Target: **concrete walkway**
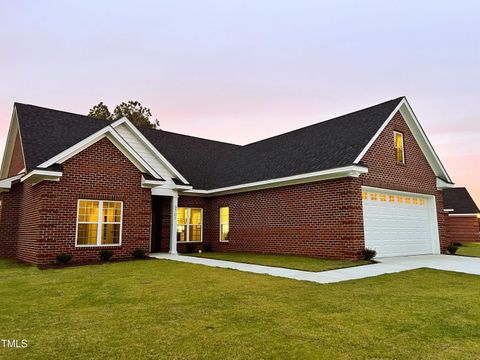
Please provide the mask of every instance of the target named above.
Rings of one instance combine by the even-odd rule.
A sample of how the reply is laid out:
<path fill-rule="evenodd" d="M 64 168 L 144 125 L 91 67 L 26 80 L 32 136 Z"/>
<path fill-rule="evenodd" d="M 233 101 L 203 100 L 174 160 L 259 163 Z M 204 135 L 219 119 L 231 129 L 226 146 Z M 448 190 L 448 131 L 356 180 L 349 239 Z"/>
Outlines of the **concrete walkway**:
<path fill-rule="evenodd" d="M 319 272 L 313 272 L 266 266 L 249 264 L 220 260 L 178 255 L 172 255 L 164 253 L 155 253 L 150 255 L 151 257 L 188 263 L 231 269 L 253 273 L 262 274 L 325 284 L 377 276 L 382 274 L 395 273 L 403 271 L 421 268 L 428 268 L 472 274 L 480 275 L 480 258 L 440 255 L 426 255 L 402 257 L 382 258 L 376 259 L 379 263 L 335 270 Z"/>

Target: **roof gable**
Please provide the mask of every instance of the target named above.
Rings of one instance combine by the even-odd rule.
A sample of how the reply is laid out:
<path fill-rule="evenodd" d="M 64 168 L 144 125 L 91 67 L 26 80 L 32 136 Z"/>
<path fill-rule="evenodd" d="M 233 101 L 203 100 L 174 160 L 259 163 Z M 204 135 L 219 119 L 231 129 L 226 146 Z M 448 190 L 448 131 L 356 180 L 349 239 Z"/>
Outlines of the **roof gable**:
<path fill-rule="evenodd" d="M 124 118 L 114 123 L 85 116 L 23 104 L 15 104 L 15 111 L 18 115 L 18 122 L 23 142 L 26 168 L 28 172 L 38 167 L 48 167 L 70 156 L 101 136 L 107 136 L 137 163 L 139 168 L 157 178 L 171 177 L 193 185 L 195 189 L 208 190 L 232 187 L 278 179 L 287 179 L 304 174 L 313 174 L 331 169 L 339 169 L 359 164 L 363 156 L 397 111 L 401 111 L 437 176 L 450 180 L 404 97 L 401 97 L 329 120 L 253 143 L 241 146 L 153 129 L 137 128 Z"/>
<path fill-rule="evenodd" d="M 471 196 L 466 188 L 462 187 L 452 188 L 442 190 L 444 202 L 444 209 L 449 209 L 454 210 L 448 213 L 455 214 L 475 214 L 480 212 L 478 207 Z"/>
<path fill-rule="evenodd" d="M 359 164 L 367 152 L 372 146 L 395 115 L 399 111 L 406 123 L 432 169 L 436 175 L 438 177 L 451 184 L 452 181 L 430 142 L 426 134 L 420 124 L 407 100 L 404 96 L 386 119 L 359 154 L 354 161 L 355 164 Z"/>

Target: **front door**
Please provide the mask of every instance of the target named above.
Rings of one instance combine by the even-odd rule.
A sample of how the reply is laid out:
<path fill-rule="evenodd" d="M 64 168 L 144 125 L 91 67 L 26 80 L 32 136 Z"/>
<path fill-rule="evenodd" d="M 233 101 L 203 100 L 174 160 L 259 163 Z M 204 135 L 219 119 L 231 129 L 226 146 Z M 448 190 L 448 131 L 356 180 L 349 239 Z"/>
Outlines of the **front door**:
<path fill-rule="evenodd" d="M 158 252 L 162 252 L 162 233 L 163 205 L 167 199 L 163 197 L 159 196 L 152 196 L 152 216 L 151 239 L 151 253 Z M 168 238 L 166 241 L 168 242 Z"/>

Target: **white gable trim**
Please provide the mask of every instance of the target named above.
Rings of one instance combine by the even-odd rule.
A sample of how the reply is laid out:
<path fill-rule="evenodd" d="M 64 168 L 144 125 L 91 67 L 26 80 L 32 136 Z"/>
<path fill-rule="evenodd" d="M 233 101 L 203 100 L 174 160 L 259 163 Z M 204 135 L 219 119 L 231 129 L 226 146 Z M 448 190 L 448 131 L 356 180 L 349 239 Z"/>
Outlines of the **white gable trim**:
<path fill-rule="evenodd" d="M 18 120 L 17 111 L 15 106 L 12 113 L 11 120 L 5 146 L 0 173 L 0 178 L 7 178 L 8 174 L 15 145 L 16 135 L 18 134 L 20 140 L 20 144 L 22 153 L 24 166 L 26 166 L 25 157 L 23 149 L 23 145 Z"/>
<path fill-rule="evenodd" d="M 470 213 L 463 214 L 459 213 L 461 214 L 453 213 L 455 214 L 448 214 L 448 216 L 453 217 L 478 217 L 479 214 L 475 213 L 472 213 L 468 214 Z"/>
<path fill-rule="evenodd" d="M 448 181 L 448 183 L 453 183 L 435 151 L 408 102 L 406 98 L 403 98 L 398 105 L 389 116 L 366 146 L 357 157 L 354 161 L 355 164 L 358 164 L 380 135 L 397 112 L 400 111 L 414 137 L 434 172 L 438 176 Z"/>
<path fill-rule="evenodd" d="M 52 181 L 59 181 L 63 174 L 61 171 L 55 171 L 43 170 L 35 169 L 27 174 L 21 178 L 21 182 L 25 182 L 34 185 L 40 182 L 45 180 Z"/>
<path fill-rule="evenodd" d="M 125 117 L 121 119 L 112 124 L 112 127 L 116 127 L 123 124 L 127 126 L 140 140 L 152 153 L 154 153 L 161 163 L 179 179 L 185 184 L 188 184 L 188 181 L 181 175 L 179 171 L 175 169 L 171 163 L 151 144 L 151 142 Z"/>
<path fill-rule="evenodd" d="M 126 156 L 135 164 L 140 171 L 149 173 L 154 177 L 162 179 L 162 176 L 135 151 L 130 144 L 114 129 L 119 125 L 124 124 L 142 140 L 142 143 L 149 144 L 149 149 L 154 147 L 149 143 L 147 139 L 139 137 L 138 134 L 142 135 L 126 118 L 122 118 L 103 128 L 83 140 L 60 153 L 48 160 L 38 166 L 38 168 L 47 168 L 57 163 L 62 163 L 69 159 L 101 139 L 106 137 Z M 162 157 L 162 163 L 165 163 L 163 155 Z M 172 170 L 174 168 L 167 162 Z M 180 174 L 175 169 L 175 174 Z"/>
<path fill-rule="evenodd" d="M 232 186 L 208 190 L 189 190 L 182 192 L 186 194 L 191 194 L 202 195 L 204 196 L 225 194 L 259 190 L 263 189 L 287 186 L 291 185 L 308 183 L 346 177 L 359 177 L 361 174 L 368 173 L 368 168 L 356 165 L 349 166 L 303 174 L 286 177 L 267 180 Z"/>
<path fill-rule="evenodd" d="M 393 118 L 396 113 L 398 112 L 404 101 L 404 99 L 403 99 L 392 112 L 388 117 L 386 120 L 367 144 L 366 146 L 357 157 L 354 161 L 354 164 L 358 164 L 367 152 L 375 142 L 381 134 L 388 124 Z"/>
<path fill-rule="evenodd" d="M 23 175 L 24 174 L 20 174 L 6 179 L 0 180 L 0 193 L 3 192 L 10 190 L 13 182 L 20 179 Z"/>

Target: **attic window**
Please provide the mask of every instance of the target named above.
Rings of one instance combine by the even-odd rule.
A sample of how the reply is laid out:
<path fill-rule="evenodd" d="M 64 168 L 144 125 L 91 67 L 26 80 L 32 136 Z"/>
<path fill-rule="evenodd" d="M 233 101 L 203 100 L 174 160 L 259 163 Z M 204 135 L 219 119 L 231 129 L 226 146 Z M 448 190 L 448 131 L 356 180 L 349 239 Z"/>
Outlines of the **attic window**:
<path fill-rule="evenodd" d="M 400 132 L 394 131 L 394 136 L 395 156 L 396 162 L 404 164 L 405 163 L 404 144 L 404 140 L 403 133 Z"/>

